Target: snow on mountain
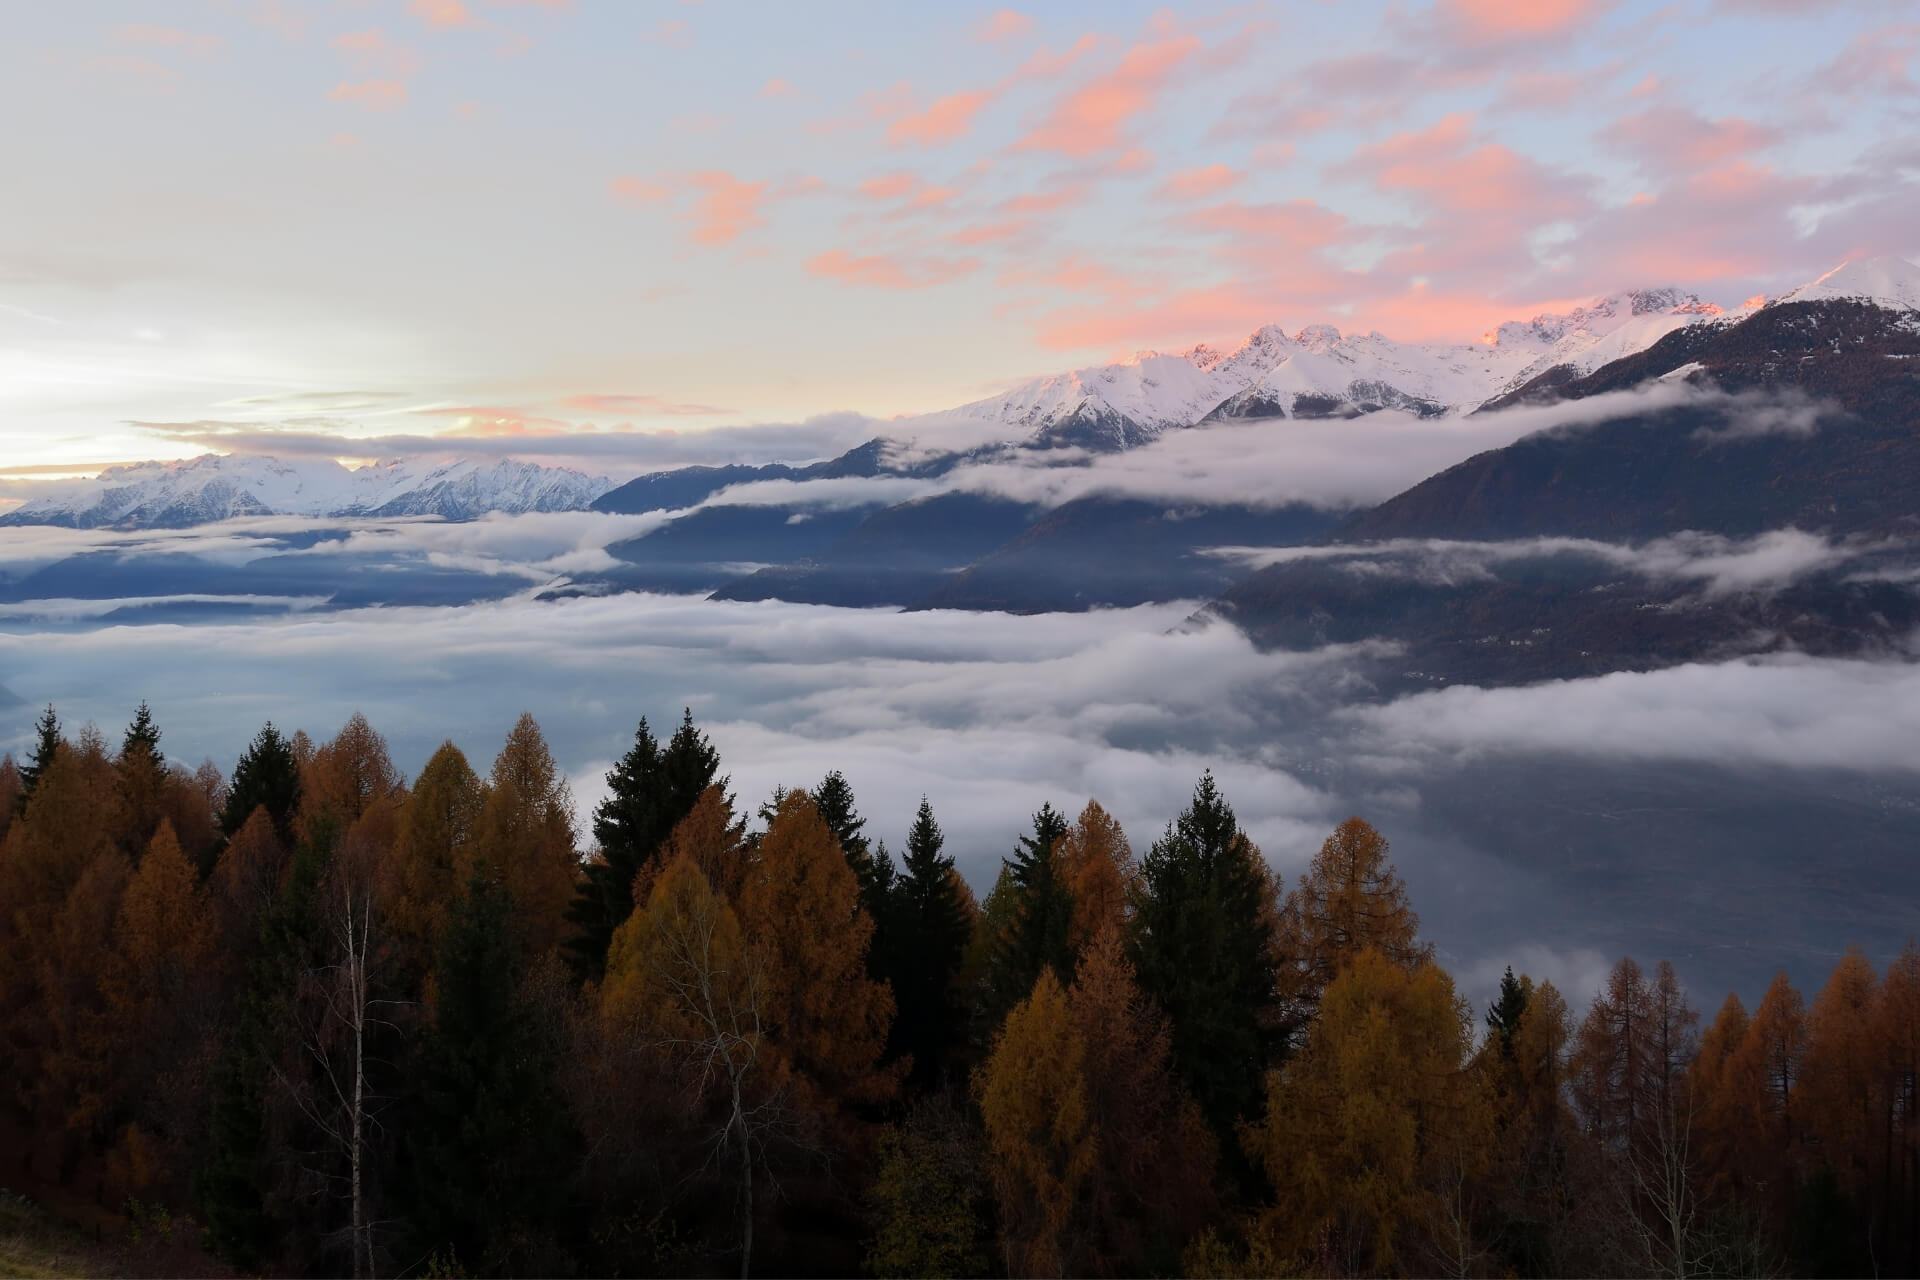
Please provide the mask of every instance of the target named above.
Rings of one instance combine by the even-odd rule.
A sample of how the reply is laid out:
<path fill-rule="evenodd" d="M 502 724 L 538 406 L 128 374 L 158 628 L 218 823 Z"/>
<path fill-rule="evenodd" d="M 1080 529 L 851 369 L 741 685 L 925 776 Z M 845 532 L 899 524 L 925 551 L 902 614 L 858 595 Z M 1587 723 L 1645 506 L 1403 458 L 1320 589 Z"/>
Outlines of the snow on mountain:
<path fill-rule="evenodd" d="M 1884 256 L 1849 262 L 1808 283 L 1783 294 L 1768 305 L 1828 300 L 1864 301 L 1893 310 L 1920 310 L 1920 268 L 1900 257 Z"/>
<path fill-rule="evenodd" d="M 900 422 L 898 436 L 921 449 L 958 450 L 1013 440 L 1050 446 L 1073 445 L 1102 450 L 1122 449 L 1151 440 L 1164 431 L 1210 419 L 1342 416 L 1391 408 L 1431 417 L 1465 413 L 1548 369 L 1566 364 L 1580 375 L 1651 345 L 1676 328 L 1719 319 L 1723 309 L 1674 288 L 1614 294 L 1572 311 L 1503 324 L 1472 344 L 1399 343 L 1376 333 L 1344 335 L 1332 325 L 1310 325 L 1290 334 L 1279 325 L 1266 325 L 1229 353 L 1202 344 L 1180 354 L 1143 352 L 1126 361 L 1033 379 L 1002 395 Z"/>
<path fill-rule="evenodd" d="M 450 462 L 389 461 L 351 470 L 331 460 L 284 460 L 268 457 L 208 454 L 182 461 L 141 463 L 105 469 L 96 479 L 49 487 L 54 491 L 0 517 L 0 525 L 46 524 L 80 528 L 179 528 L 240 516 L 288 515 L 315 517 L 435 515 L 451 520 L 470 520 L 490 512 L 517 513 L 582 509 L 613 486 L 608 479 L 511 460 Z"/>

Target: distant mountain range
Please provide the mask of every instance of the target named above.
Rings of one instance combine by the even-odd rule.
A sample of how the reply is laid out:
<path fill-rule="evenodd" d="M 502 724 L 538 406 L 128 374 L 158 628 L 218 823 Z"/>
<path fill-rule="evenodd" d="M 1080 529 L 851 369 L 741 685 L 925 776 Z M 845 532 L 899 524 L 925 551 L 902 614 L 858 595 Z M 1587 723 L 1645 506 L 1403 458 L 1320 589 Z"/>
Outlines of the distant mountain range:
<path fill-rule="evenodd" d="M 433 515 L 459 521 L 493 511 L 665 512 L 659 528 L 608 548 L 612 562 L 529 583 L 424 561 L 374 575 L 347 557 L 284 554 L 222 569 L 217 595 L 355 603 L 456 603 L 518 589 L 557 597 L 638 589 L 853 606 L 1056 611 L 1194 598 L 1265 646 L 1298 647 L 1367 639 L 1392 641 L 1375 674 L 1381 690 L 1448 682 L 1507 683 L 1779 651 L 1908 655 L 1920 630 L 1920 269 L 1898 258 L 1848 264 L 1768 304 L 1721 311 L 1669 290 L 1620 295 L 1572 313 L 1500 327 L 1483 344 L 1446 348 L 1266 328 L 1226 356 L 1201 349 L 1037 380 L 996 399 L 889 425 L 889 436 L 820 463 L 678 468 L 616 486 L 575 472 L 513 463 L 345 467 L 234 457 L 124 468 L 0 521 L 125 528 L 182 526 L 234 515 Z M 1629 391 L 1593 418 L 1507 440 L 1367 506 L 1203 492 L 1172 500 L 1153 490 L 957 485 L 966 468 L 1000 468 L 1031 481 L 1103 464 L 1156 466 L 1162 454 L 1124 451 L 1204 442 L 1208 431 L 1287 460 L 1290 421 L 1397 409 L 1457 431 L 1468 417 Z M 208 567 L 175 554 L 79 555 L 0 586 L 0 600 L 213 593 Z"/>
<path fill-rule="evenodd" d="M 1334 326 L 1262 327 L 1230 353 L 1201 345 L 1176 354 L 1144 352 L 1127 361 L 1036 378 L 996 397 L 887 424 L 885 435 L 839 458 L 803 465 L 692 467 L 647 475 L 621 486 L 574 471 L 511 461 L 390 461 L 352 470 L 331 461 L 228 455 L 109 468 L 94 480 L 57 486 L 0 518 L 0 526 L 39 524 L 86 528 L 179 528 L 238 516 L 293 515 L 325 517 L 427 515 L 463 521 L 486 514 L 595 508 L 630 512 L 690 508 L 731 484 L 770 479 L 807 479 L 937 470 L 941 463 L 989 450 L 1074 447 L 1101 452 L 1129 449 L 1175 429 L 1212 421 L 1353 416 L 1391 408 L 1429 418 L 1464 414 L 1583 377 L 1653 346 L 1677 331 L 1723 329 L 1750 316 L 1752 305 L 1729 311 L 1677 288 L 1620 292 L 1569 312 L 1504 323 L 1470 344 L 1399 343 L 1376 333 L 1344 335 Z M 1897 258 L 1856 263 L 1782 296 L 1779 303 L 1853 297 L 1912 307 L 1916 270 Z"/>
<path fill-rule="evenodd" d="M 0 517 L 0 526 L 49 525 L 77 528 L 183 528 L 236 517 L 282 515 L 318 517 L 381 516 L 435 516 L 449 520 L 470 520 L 492 512 L 523 513 L 582 509 L 613 487 L 610 480 L 563 468 L 544 467 L 512 460 L 443 462 L 392 461 L 351 469 L 331 460 L 284 460 L 263 456 L 210 454 L 179 462 L 150 462 L 108 468 L 93 480 L 58 486 L 55 492 L 29 502 Z"/>

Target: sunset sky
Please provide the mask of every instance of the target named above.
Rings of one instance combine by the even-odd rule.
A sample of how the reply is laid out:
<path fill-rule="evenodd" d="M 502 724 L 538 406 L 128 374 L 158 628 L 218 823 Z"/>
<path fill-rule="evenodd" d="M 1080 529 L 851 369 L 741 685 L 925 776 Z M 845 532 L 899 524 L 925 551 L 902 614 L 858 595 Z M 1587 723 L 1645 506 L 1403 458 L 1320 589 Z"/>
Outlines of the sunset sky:
<path fill-rule="evenodd" d="M 1200 340 L 1229 343 L 1263 322 L 1378 330 L 1396 338 L 1468 340 L 1494 324 L 1627 287 L 1677 283 L 1723 304 L 1786 288 L 1855 255 L 1920 252 L 1920 15 L 1911 3 L 1444 1 L 1437 4 L 1059 5 L 1019 10 L 924 5 L 655 3 L 597 0 L 185 0 L 169 3 L 21 5 L 0 48 L 0 484 L 213 448 L 328 450 L 353 458 L 475 436 L 522 438 L 526 454 L 627 474 L 663 456 L 656 434 L 777 423 L 778 452 L 825 452 L 863 437 L 859 419 L 944 408 L 1040 373 Z"/>

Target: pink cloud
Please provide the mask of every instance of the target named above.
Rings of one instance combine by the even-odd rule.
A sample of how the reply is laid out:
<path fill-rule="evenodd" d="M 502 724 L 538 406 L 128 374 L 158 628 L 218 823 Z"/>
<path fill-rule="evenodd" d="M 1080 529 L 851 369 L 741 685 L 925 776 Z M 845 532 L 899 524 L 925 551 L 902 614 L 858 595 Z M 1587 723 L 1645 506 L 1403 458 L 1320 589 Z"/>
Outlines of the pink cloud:
<path fill-rule="evenodd" d="M 1029 225 L 1026 219 L 1016 219 L 1003 222 L 971 225 L 949 235 L 948 239 L 953 243 L 968 246 L 1002 242 L 1016 237 Z"/>
<path fill-rule="evenodd" d="M 1172 175 L 1157 190 L 1162 197 L 1178 200 L 1191 200 L 1204 198 L 1228 189 L 1242 181 L 1246 175 L 1221 163 L 1216 163 L 1181 171 Z"/>
<path fill-rule="evenodd" d="M 950 94 L 935 101 L 923 112 L 908 115 L 895 121 L 889 126 L 886 136 L 888 143 L 895 146 L 910 144 L 932 147 L 945 144 L 963 136 L 970 131 L 972 119 L 995 95 L 990 91 L 972 91 Z"/>
<path fill-rule="evenodd" d="M 691 176 L 690 184 L 704 193 L 695 202 L 690 216 L 695 224 L 693 239 L 700 244 L 714 246 L 730 243 L 745 231 L 765 225 L 766 220 L 762 213 L 769 191 L 769 182 L 742 182 L 726 171 L 702 171 Z"/>
<path fill-rule="evenodd" d="M 1604 7 L 1599 0 L 1443 0 L 1435 6 L 1434 16 L 1443 32 L 1462 44 L 1483 45 L 1536 40 L 1568 34 L 1597 15 Z"/>
<path fill-rule="evenodd" d="M 1152 108 L 1162 88 L 1181 63 L 1202 49 L 1198 37 L 1184 35 L 1136 45 L 1126 53 L 1117 67 L 1075 90 L 1056 103 L 1046 120 L 1017 144 L 1021 148 L 1057 151 L 1076 158 L 1124 146 L 1126 125 Z"/>
<path fill-rule="evenodd" d="M 1002 206 L 1008 213 L 1027 214 L 1054 212 L 1082 204 L 1090 197 L 1091 189 L 1087 182 L 1075 182 L 1041 193 L 1030 193 L 1010 198 Z"/>
<path fill-rule="evenodd" d="M 1774 145 L 1784 137 L 1779 130 L 1737 117 L 1726 117 L 1711 121 L 1684 107 L 1660 106 L 1621 119 L 1608 126 L 1602 135 L 1608 143 L 1636 157 L 1650 172 L 1675 174 L 1709 169 Z"/>
<path fill-rule="evenodd" d="M 672 199 L 673 193 L 670 187 L 646 181 L 636 176 L 623 175 L 613 178 L 609 184 L 610 193 L 620 202 L 641 206 L 664 203 Z"/>
<path fill-rule="evenodd" d="M 407 87 L 405 82 L 370 80 L 358 82 L 340 82 L 327 93 L 329 100 L 349 103 L 377 111 L 393 110 L 403 106 L 407 98 Z"/>
<path fill-rule="evenodd" d="M 1815 86 L 1842 97 L 1855 98 L 1865 93 L 1905 98 L 1920 92 L 1910 69 L 1911 62 L 1920 54 L 1920 23 L 1898 23 L 1863 32 L 1854 37 L 1840 55 L 1813 76 Z"/>
<path fill-rule="evenodd" d="M 1535 162 L 1502 144 L 1472 141 L 1472 118 L 1462 112 L 1446 116 L 1429 130 L 1403 132 L 1363 149 L 1346 168 L 1371 175 L 1379 187 L 1418 195 L 1440 208 L 1458 212 L 1498 216 L 1503 220 L 1519 217 L 1541 221 L 1578 212 L 1584 203 L 1573 195 L 1569 184 L 1558 182 Z"/>
<path fill-rule="evenodd" d="M 759 92 L 759 96 L 766 98 L 774 98 L 792 96 L 797 92 L 795 88 L 786 78 L 774 77 L 765 82 Z"/>
<path fill-rule="evenodd" d="M 843 285 L 902 290 L 938 286 L 970 273 L 979 266 L 978 258 L 967 258 L 954 260 L 932 259 L 909 260 L 888 255 L 856 256 L 836 248 L 808 260 L 806 267 L 810 274 L 837 280 Z"/>
<path fill-rule="evenodd" d="M 472 21 L 471 15 L 461 0 L 410 0 L 406 10 L 433 29 L 449 29 L 469 26 Z"/>
<path fill-rule="evenodd" d="M 1300 198 L 1285 202 L 1248 205 L 1232 200 L 1189 214 L 1188 223 L 1200 230 L 1231 235 L 1265 253 L 1278 252 L 1292 254 L 1337 244 L 1348 236 L 1347 218 L 1310 199 Z"/>
<path fill-rule="evenodd" d="M 1099 38 L 1091 33 L 1085 33 L 1063 53 L 1055 54 L 1044 46 L 1030 56 L 1015 72 L 1015 77 L 1031 79 L 1045 79 L 1057 77 L 1066 73 L 1083 57 L 1099 46 Z"/>
<path fill-rule="evenodd" d="M 491 406 L 449 406 L 414 411 L 426 415 L 457 419 L 456 425 L 436 434 L 441 437 L 493 438 L 531 436 L 536 437 L 561 434 L 572 429 L 570 423 L 515 408 Z"/>
<path fill-rule="evenodd" d="M 346 54 L 354 67 L 363 76 L 391 80 L 404 80 L 418 69 L 418 58 L 410 49 L 390 41 L 381 28 L 376 27 L 362 31 L 346 33 L 331 40 L 330 46 Z"/>
<path fill-rule="evenodd" d="M 1031 29 L 1034 21 L 1031 17 L 1009 9 L 1000 9 L 976 26 L 973 32 L 975 40 L 986 42 L 998 42 L 1024 35 Z"/>
<path fill-rule="evenodd" d="M 862 182 L 858 188 L 862 195 L 878 200 L 894 200 L 909 194 L 919 186 L 919 180 L 910 174 L 899 172 Z"/>

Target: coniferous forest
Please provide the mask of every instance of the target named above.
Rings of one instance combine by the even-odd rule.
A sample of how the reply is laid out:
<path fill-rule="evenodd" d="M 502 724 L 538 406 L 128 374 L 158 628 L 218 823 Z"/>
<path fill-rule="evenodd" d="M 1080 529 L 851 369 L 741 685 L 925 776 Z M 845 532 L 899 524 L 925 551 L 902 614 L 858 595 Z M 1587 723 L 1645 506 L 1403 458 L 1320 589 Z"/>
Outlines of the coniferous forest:
<path fill-rule="evenodd" d="M 445 744 L 408 780 L 360 715 L 324 741 L 263 726 L 229 776 L 171 759 L 145 705 L 117 742 L 44 713 L 25 759 L 0 761 L 0 1180 L 16 1203 L 111 1246 L 133 1271 L 275 1275 L 1910 1275 L 1920 1261 L 1920 949 L 1876 964 L 1848 950 L 1810 1000 L 1780 975 L 1753 1006 L 1686 991 L 1672 965 L 1621 959 L 1599 991 L 1568 992 L 1510 970 L 1490 1008 L 1470 1009 L 1426 941 L 1381 831 L 1350 817 L 1292 883 L 1280 883 L 1209 775 L 1141 854 L 1100 804 L 1036 813 L 980 903 L 957 872 L 932 804 L 912 795 L 856 798 L 839 772 L 745 805 L 690 713 L 662 739 L 644 719 L 593 814 L 578 816 L 537 724 L 522 716 L 490 763 Z M 867 836 L 861 802 L 913 823 L 898 852 Z"/>

